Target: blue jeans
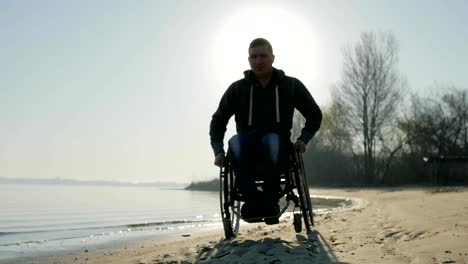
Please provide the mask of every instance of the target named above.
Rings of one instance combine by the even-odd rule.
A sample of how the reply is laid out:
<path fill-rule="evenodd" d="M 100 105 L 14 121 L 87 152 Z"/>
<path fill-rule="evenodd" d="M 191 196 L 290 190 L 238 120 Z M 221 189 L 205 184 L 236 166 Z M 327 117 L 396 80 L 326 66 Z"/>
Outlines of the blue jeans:
<path fill-rule="evenodd" d="M 254 201 L 260 199 L 268 203 L 278 203 L 280 188 L 280 175 L 287 167 L 289 160 L 290 139 L 286 136 L 275 133 L 268 133 L 261 135 L 239 134 L 232 137 L 229 141 L 229 146 L 231 153 L 231 164 L 234 170 L 239 189 L 246 201 Z M 254 168 L 260 165 L 264 167 L 263 183 L 263 197 L 258 197 L 259 193 L 255 184 L 255 180 L 253 176 Z"/>

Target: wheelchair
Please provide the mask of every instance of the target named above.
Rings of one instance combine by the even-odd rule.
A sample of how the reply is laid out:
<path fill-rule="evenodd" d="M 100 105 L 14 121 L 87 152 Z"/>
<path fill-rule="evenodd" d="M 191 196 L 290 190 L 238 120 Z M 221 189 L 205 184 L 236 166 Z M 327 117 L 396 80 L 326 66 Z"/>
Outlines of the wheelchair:
<path fill-rule="evenodd" d="M 245 200 L 240 191 L 236 179 L 235 174 L 231 166 L 230 161 L 231 152 L 229 148 L 223 165 L 220 170 L 220 186 L 219 190 L 221 215 L 226 239 L 236 238 L 239 230 L 241 219 L 249 223 L 258 222 L 266 222 L 270 218 L 279 218 L 289 207 L 291 200 L 294 204 L 293 215 L 293 223 L 295 231 L 299 234 L 302 230 L 302 219 L 308 233 L 314 224 L 312 206 L 307 177 L 302 156 L 296 151 L 293 143 L 290 143 L 289 162 L 287 169 L 280 175 L 280 184 L 281 190 L 279 194 L 280 199 L 287 202 L 281 204 L 279 215 L 275 216 L 244 219 L 241 214 L 241 206 Z M 262 188 L 263 182 L 261 172 L 263 167 L 255 167 L 253 173 L 257 189 Z"/>

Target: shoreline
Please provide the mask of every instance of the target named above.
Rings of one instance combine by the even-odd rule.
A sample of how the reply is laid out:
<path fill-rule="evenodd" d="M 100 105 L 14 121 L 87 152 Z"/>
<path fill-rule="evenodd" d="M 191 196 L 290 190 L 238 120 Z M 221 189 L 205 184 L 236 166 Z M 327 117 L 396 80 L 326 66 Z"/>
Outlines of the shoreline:
<path fill-rule="evenodd" d="M 210 224 L 207 221 L 205 224 L 196 226 L 183 226 L 172 228 L 162 231 L 157 231 L 157 235 L 151 230 L 142 231 L 138 234 L 128 234 L 124 236 L 116 238 L 106 237 L 108 238 L 94 240 L 90 240 L 90 236 L 84 236 L 81 238 L 81 242 L 73 242 L 67 246 L 62 246 L 61 240 L 54 241 L 56 247 L 59 243 L 62 248 L 61 249 L 55 248 L 51 250 L 44 249 L 40 249 L 36 251 L 27 253 L 22 256 L 16 256 L 8 257 L 0 256 L 0 264 L 9 263 L 25 263 L 28 261 L 33 261 L 34 259 L 49 258 L 55 256 L 75 255 L 76 253 L 85 252 L 85 253 L 103 250 L 109 250 L 117 248 L 124 248 L 131 244 L 149 240 L 171 241 L 181 237 L 188 237 L 192 233 L 196 234 L 218 229 L 222 230 L 222 222 Z M 46 247 L 51 249 L 55 245 L 50 245 Z"/>
<path fill-rule="evenodd" d="M 88 233 L 89 228 L 84 228 L 81 233 L 62 238 L 44 235 L 33 240 L 23 240 L 24 242 L 14 242 L 0 246 L 0 261 L 10 261 L 39 258 L 55 255 L 63 255 L 63 253 L 88 250 L 88 252 L 99 248 L 108 249 L 127 242 L 145 240 L 149 238 L 154 239 L 161 239 L 169 237 L 175 237 L 183 233 L 188 237 L 190 233 L 198 233 L 218 228 L 223 232 L 221 219 L 197 219 L 196 221 L 186 220 L 179 220 L 159 222 L 152 222 L 137 224 L 130 224 L 113 227 L 93 228 Z M 355 206 L 356 202 L 350 199 L 343 197 L 315 196 L 311 199 L 315 206 L 314 213 L 318 214 L 347 209 L 352 206 Z M 291 204 L 281 219 L 292 216 L 292 208 Z M 65 230 L 50 231 L 53 232 L 65 232 Z M 8 238 L 2 240 L 8 242 Z M 243 225 L 248 224 L 242 221 Z"/>
<path fill-rule="evenodd" d="M 296 234 L 292 225 L 292 219 L 284 216 L 279 225 L 268 226 L 262 223 L 256 224 L 242 224 L 238 237 L 232 240 L 224 240 L 222 228 L 215 228 L 198 232 L 190 231 L 189 235 L 183 232 L 162 238 L 149 237 L 145 239 L 112 244 L 100 248 L 66 252 L 52 256 L 45 256 L 27 259 L 15 259 L 13 263 L 114 263 L 118 264 L 131 263 L 257 263 L 302 263 L 306 262 L 323 263 L 468 263 L 468 187 L 449 188 L 382 188 L 310 189 L 313 196 L 344 197 L 352 198 L 362 202 L 361 206 L 314 216 L 316 225 L 311 233 L 303 232 Z M 7 262 L 0 260 L 2 264 Z"/>
<path fill-rule="evenodd" d="M 0 264 L 21 263 L 76 263 L 76 261 L 87 261 L 91 257 L 99 255 L 111 257 L 119 252 L 124 252 L 137 247 L 140 252 L 149 244 L 156 247 L 160 244 L 177 242 L 191 236 L 206 234 L 206 232 L 214 232 L 212 233 L 222 232 L 222 226 L 218 227 L 207 227 L 188 230 L 175 230 L 169 233 L 163 233 L 156 235 L 144 235 L 117 240 L 112 240 L 98 244 L 88 245 L 82 245 L 77 248 L 60 250 L 49 252 L 44 251 L 30 256 L 25 256 L 0 259 Z M 105 262 L 95 262 L 98 263 L 107 263 Z"/>
<path fill-rule="evenodd" d="M 91 237 L 85 236 L 82 238 L 81 243 L 75 242 L 74 246 L 68 242 L 68 246 L 62 245 L 59 239 L 54 242 L 54 245 L 62 248 L 49 250 L 45 249 L 38 249 L 23 255 L 14 255 L 12 250 L 12 257 L 0 257 L 0 264 L 14 262 L 26 263 L 36 259 L 49 258 L 53 256 L 58 257 L 63 257 L 67 255 L 76 255 L 82 252 L 86 253 L 90 252 L 110 250 L 118 248 L 123 249 L 127 248 L 129 244 L 150 240 L 155 240 L 168 242 L 176 240 L 180 237 L 187 238 L 193 234 L 197 235 L 209 232 L 214 232 L 217 234 L 223 234 L 222 221 L 217 222 L 207 223 L 200 225 L 182 226 L 168 229 L 164 231 L 158 231 L 158 233 L 144 233 L 144 230 L 139 234 L 135 234 L 129 233 L 121 238 L 107 238 L 95 240 Z M 320 208 L 314 209 L 314 213 L 318 215 L 339 211 L 352 209 L 363 203 L 353 198 L 319 195 L 311 197 Z M 286 211 L 281 218 L 282 220 L 292 218 L 292 211 Z M 246 229 L 251 225 L 241 220 L 241 225 Z M 46 247 L 53 248 L 53 244 Z"/>

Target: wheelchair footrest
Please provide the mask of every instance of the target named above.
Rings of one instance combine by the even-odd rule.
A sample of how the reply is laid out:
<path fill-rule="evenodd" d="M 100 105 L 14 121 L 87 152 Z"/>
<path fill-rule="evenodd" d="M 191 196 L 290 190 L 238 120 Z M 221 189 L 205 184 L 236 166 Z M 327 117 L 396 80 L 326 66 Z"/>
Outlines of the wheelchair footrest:
<path fill-rule="evenodd" d="M 279 209 L 279 205 L 278 207 L 274 205 L 268 206 L 251 202 L 244 204 L 241 209 L 241 215 L 243 220 L 249 223 L 262 222 L 269 224 L 274 224 L 279 222 L 278 220 L 281 215 L 281 211 Z"/>
<path fill-rule="evenodd" d="M 257 218 L 243 218 L 243 220 L 249 223 L 253 223 L 264 222 L 264 219 L 261 217 Z"/>
<path fill-rule="evenodd" d="M 253 218 L 243 218 L 243 220 L 249 223 L 253 223 L 264 222 L 267 224 L 275 224 L 279 223 L 279 219 L 280 215 L 276 215 L 278 216 L 259 217 Z"/>

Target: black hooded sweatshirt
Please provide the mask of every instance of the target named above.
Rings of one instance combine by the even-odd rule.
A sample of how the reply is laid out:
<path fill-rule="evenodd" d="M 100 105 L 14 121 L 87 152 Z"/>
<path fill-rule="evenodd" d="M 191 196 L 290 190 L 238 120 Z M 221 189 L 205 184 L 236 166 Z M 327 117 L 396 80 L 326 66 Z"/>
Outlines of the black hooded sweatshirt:
<path fill-rule="evenodd" d="M 250 70 L 244 72 L 244 78 L 232 83 L 224 94 L 216 111 L 213 115 L 210 125 L 210 135 L 211 145 L 215 155 L 219 153 L 224 153 L 224 146 L 223 141 L 228 122 L 232 115 L 235 115 L 236 129 L 238 134 L 255 134 L 260 135 L 272 132 L 290 136 L 293 120 L 294 109 L 296 108 L 306 119 L 305 127 L 302 129 L 301 134 L 298 139 L 307 144 L 319 129 L 322 119 L 322 112 L 305 86 L 297 79 L 293 77 L 286 76 L 283 71 L 273 68 L 272 78 L 266 87 L 262 87 L 259 82 L 255 79 L 253 72 Z"/>

